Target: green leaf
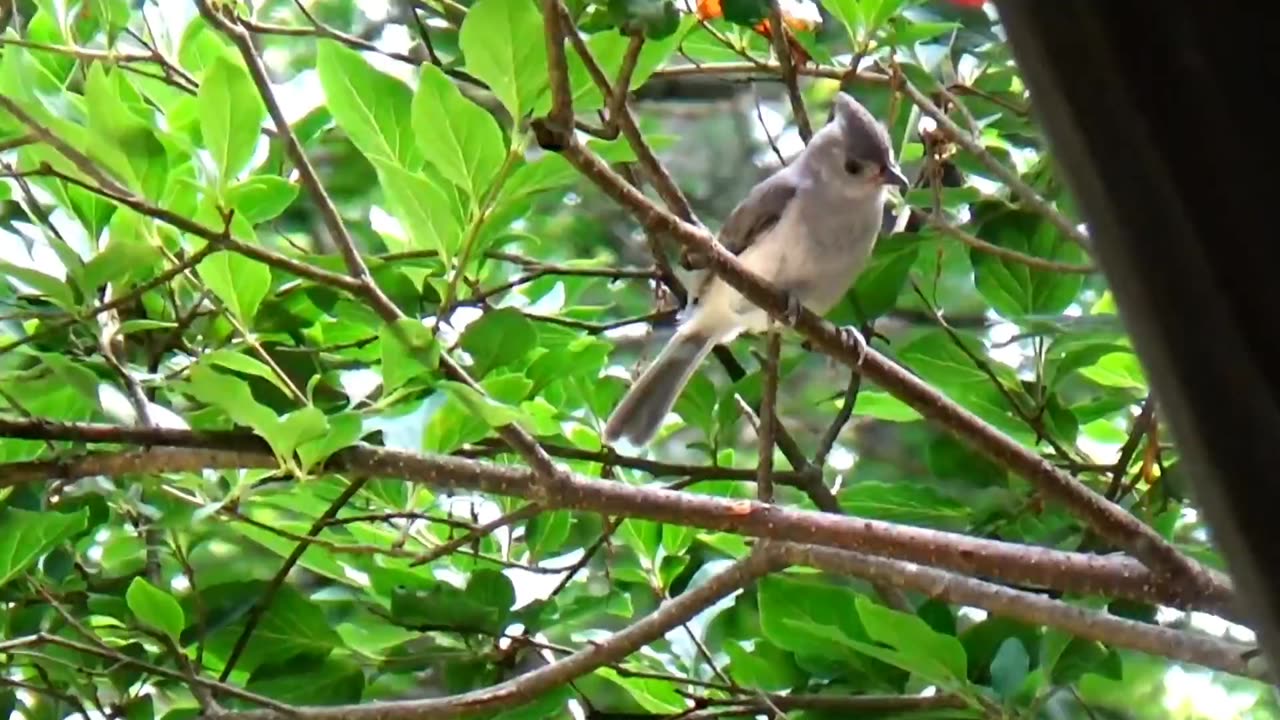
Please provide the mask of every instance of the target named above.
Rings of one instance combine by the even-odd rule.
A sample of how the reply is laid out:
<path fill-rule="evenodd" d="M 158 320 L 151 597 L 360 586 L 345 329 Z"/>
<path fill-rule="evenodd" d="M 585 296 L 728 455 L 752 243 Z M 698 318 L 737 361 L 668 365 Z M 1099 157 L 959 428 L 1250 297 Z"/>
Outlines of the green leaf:
<path fill-rule="evenodd" d="M 217 251 L 204 259 L 197 265 L 197 272 L 208 287 L 230 311 L 247 324 L 251 324 L 270 287 L 271 271 L 266 265 L 237 253 L 228 251 Z"/>
<path fill-rule="evenodd" d="M 197 95 L 202 136 L 217 165 L 221 184 L 225 187 L 247 167 L 255 151 L 266 110 L 247 70 L 227 57 L 221 55 L 216 57 L 200 84 Z"/>
<path fill-rule="evenodd" d="M 274 219 L 287 209 L 296 198 L 299 192 L 298 186 L 278 176 L 266 175 L 256 175 L 227 188 L 225 198 L 228 205 L 254 225 Z"/>
<path fill-rule="evenodd" d="M 237 671 L 252 671 L 261 666 L 281 663 L 302 655 L 325 656 L 341 643 L 341 639 L 321 608 L 289 584 L 280 587 L 249 640 L 236 667 Z M 205 650 L 214 657 L 225 660 L 243 628 L 243 622 L 237 622 L 212 632 Z"/>
<path fill-rule="evenodd" d="M 77 306 L 70 287 L 64 282 L 41 271 L 16 265 L 6 261 L 0 260 L 0 274 L 16 291 L 26 292 L 22 285 L 28 286 L 65 310 L 74 311 Z"/>
<path fill-rule="evenodd" d="M 203 18 L 196 15 L 185 29 L 179 45 L 178 61 L 185 69 L 193 73 L 199 74 L 203 73 L 214 64 L 219 57 L 230 59 L 235 51 L 229 46 L 229 42 L 216 30 L 210 27 Z"/>
<path fill-rule="evenodd" d="M 387 198 L 388 209 L 397 219 L 408 234 L 409 244 L 395 250 L 433 250 L 439 252 L 446 264 L 450 264 L 461 243 L 463 227 L 456 199 L 451 198 L 451 188 L 447 189 L 420 172 L 409 171 L 389 161 L 375 158 L 374 162 L 380 185 Z"/>
<path fill-rule="evenodd" d="M 392 590 L 390 606 L 390 616 L 395 622 L 408 626 L 426 626 L 452 628 L 467 631 L 498 631 L 504 614 L 494 607 L 479 601 L 464 591 L 443 582 L 437 582 L 426 590 L 399 587 Z"/>
<path fill-rule="evenodd" d="M 1120 680 L 1123 674 L 1121 661 L 1118 655 L 1099 642 L 1071 636 L 1062 650 L 1050 665 L 1049 678 L 1054 685 L 1070 685 L 1075 683 L 1086 674 L 1095 674 Z"/>
<path fill-rule="evenodd" d="M 426 158 L 433 163 L 445 178 L 468 191 L 473 199 L 479 201 L 502 164 L 505 152 L 502 133 L 497 123 L 489 113 L 464 96 L 442 70 L 426 63 L 422 68 L 418 88 L 412 102 L 412 122 L 416 137 Z"/>
<path fill-rule="evenodd" d="M 537 346 L 538 336 L 536 326 L 519 311 L 513 308 L 502 308 L 487 313 L 466 327 L 459 341 L 461 346 L 475 361 L 473 374 L 481 378 L 493 369 L 510 365 L 521 359 L 531 350 Z"/>
<path fill-rule="evenodd" d="M 685 699 L 679 694 L 671 683 L 647 678 L 623 677 L 610 667 L 599 668 L 595 673 L 613 682 L 623 689 L 642 707 L 648 712 L 665 715 L 676 714 L 687 709 Z"/>
<path fill-rule="evenodd" d="M 67 539 L 86 528 L 89 518 L 88 510 L 82 510 L 75 513 L 35 512 L 9 507 L 0 512 L 0 587 L 5 585 Z"/>
<path fill-rule="evenodd" d="M 759 611 L 761 631 L 768 640 L 780 648 L 804 655 L 826 658 L 839 658 L 848 656 L 840 644 L 832 642 L 835 637 L 861 639 L 868 637 L 857 614 L 851 611 L 858 596 L 853 591 L 829 584 L 772 575 L 759 581 Z"/>
<path fill-rule="evenodd" d="M 150 114 L 136 91 L 130 84 L 124 71 L 116 71 L 108 75 L 102 63 L 95 63 L 89 70 L 85 86 L 85 99 L 89 114 L 89 132 L 97 143 L 115 148 L 123 152 L 134 175 L 139 181 L 145 197 L 154 200 L 163 195 L 168 173 L 168 160 L 165 147 L 157 138 L 154 130 L 146 120 Z"/>
<path fill-rule="evenodd" d="M 861 7 L 861 0 L 819 0 L 825 9 L 845 27 L 849 40 L 856 44 L 860 31 L 865 23 Z"/>
<path fill-rule="evenodd" d="M 572 517 L 568 510 L 556 510 L 539 514 L 526 525 L 525 540 L 529 550 L 531 560 L 536 561 L 543 560 L 561 548 L 570 536 Z"/>
<path fill-rule="evenodd" d="M 542 15 L 532 0 L 478 0 L 467 12 L 459 32 L 459 43 L 465 57 L 465 69 L 486 83 L 514 118 L 522 119 L 546 96 L 548 77 L 545 42 L 532 40 L 544 36 Z"/>
<path fill-rule="evenodd" d="M 884 607 L 860 595 L 856 600 L 858 613 L 869 638 L 889 646 L 897 651 L 897 661 L 885 659 L 932 681 L 951 687 L 967 678 L 967 661 L 964 647 L 957 638 L 934 631 L 921 617 Z"/>
<path fill-rule="evenodd" d="M 986 347 L 971 334 L 958 332 L 959 338 L 972 353 L 973 358 L 942 330 L 932 330 L 922 334 L 899 351 L 899 360 L 905 364 L 927 381 L 946 390 L 956 391 L 978 387 L 993 387 L 992 379 L 975 363 L 975 358 L 982 360 L 987 359 Z M 992 369 L 1008 388 L 1016 385 L 1016 377 L 1009 368 L 992 362 Z"/>
<path fill-rule="evenodd" d="M 1104 386 L 1135 389 L 1146 392 L 1148 386 L 1146 376 L 1138 357 L 1131 351 L 1109 352 L 1091 366 L 1079 369 L 1080 374 Z"/>
<path fill-rule="evenodd" d="M 901 482 L 888 483 L 864 481 L 855 483 L 840 492 L 839 498 L 842 509 L 856 516 L 943 529 L 962 530 L 973 520 L 969 507 L 946 496 L 934 488 L 926 485 Z"/>
<path fill-rule="evenodd" d="M 681 23 L 679 30 L 663 38 L 649 41 L 642 46 L 633 68 L 629 90 L 638 89 L 659 68 L 663 65 L 689 31 L 698 25 L 696 16 L 688 15 Z M 628 36 L 612 28 L 594 34 L 587 38 L 587 44 L 596 63 L 612 84 L 616 84 L 630 40 Z M 568 53 L 567 62 L 574 108 L 579 112 L 594 110 L 604 107 L 605 99 L 578 53 Z"/>
<path fill-rule="evenodd" d="M 109 46 L 114 44 L 115 39 L 127 28 L 130 18 L 130 6 L 128 0 L 91 0 L 91 15 L 105 24 L 107 31 L 107 41 Z"/>
<path fill-rule="evenodd" d="M 289 388 L 279 376 L 267 365 L 261 361 L 239 352 L 223 348 L 202 355 L 198 362 L 209 365 L 219 365 L 223 367 L 259 377 L 270 382 L 287 395 L 291 392 Z"/>
<path fill-rule="evenodd" d="M 365 686 L 365 675 L 361 665 L 351 658 L 332 656 L 317 660 L 309 658 L 273 666 L 254 673 L 244 688 L 248 691 L 293 705 L 328 706 L 355 703 L 361 700 Z"/>
<path fill-rule="evenodd" d="M 255 400 L 248 385 L 245 381 L 215 371 L 206 365 L 198 364 L 189 373 L 188 389 L 199 400 L 222 410 L 237 424 L 250 428 L 270 444 L 278 459 L 285 460 L 293 450 L 292 446 L 276 445 L 285 437 L 277 436 L 280 422 L 275 413 Z"/>
<path fill-rule="evenodd" d="M 334 453 L 356 443 L 364 432 L 361 417 L 355 412 L 344 412 L 327 418 L 327 432 L 298 444 L 296 450 L 304 470 L 310 470 L 326 460 Z"/>
<path fill-rule="evenodd" d="M 1001 698 L 1007 701 L 1019 690 L 1030 671 L 1030 658 L 1022 643 L 1015 637 L 1008 637 L 1000 646 L 990 666 L 992 687 Z"/>
<path fill-rule="evenodd" d="M 280 456 L 290 456 L 300 445 L 325 438 L 329 428 L 327 419 L 323 412 L 313 406 L 307 406 L 281 417 L 279 423 L 267 431 L 268 441 Z"/>
<path fill-rule="evenodd" d="M 438 384 L 444 389 L 477 417 L 481 419 L 491 427 L 501 427 L 519 422 L 523 417 L 519 409 L 510 405 L 500 402 L 469 386 L 455 381 L 442 381 Z"/>
<path fill-rule="evenodd" d="M 1059 314 L 1073 303 L 1084 284 L 1085 276 L 1078 273 L 1064 273 L 1033 268 L 1024 263 L 1000 257 L 972 248 L 968 252 L 974 272 L 975 285 L 997 313 L 1012 321 L 1020 321 L 1028 316 Z M 1036 257 L 1079 264 L 1088 260 L 1079 246 L 1062 236 L 1052 224 L 1030 211 L 1006 209 L 993 213 L 975 212 L 978 236 L 996 245 Z"/>
<path fill-rule="evenodd" d="M 129 608 L 142 624 L 161 632 L 176 643 L 186 624 L 183 611 L 177 600 L 165 591 L 152 585 L 145 578 L 135 577 L 126 591 L 126 600 Z"/>
<path fill-rule="evenodd" d="M 878 240 L 870 260 L 852 288 L 851 296 L 852 314 L 855 321 L 859 325 L 876 319 L 895 308 L 900 294 L 905 286 L 909 273 L 919 254 L 920 241 L 903 233 Z"/>
<path fill-rule="evenodd" d="M 412 90 L 401 81 L 377 70 L 357 52 L 334 40 L 322 39 L 317 42 L 317 73 L 333 118 L 363 155 L 373 161 L 383 161 L 412 172 L 421 168 L 423 160 L 416 141 L 411 116 Z M 469 19 L 474 10 L 467 13 Z"/>
<path fill-rule="evenodd" d="M 922 418 L 919 412 L 887 393 L 879 391 L 862 390 L 859 394 L 854 406 L 854 415 L 858 417 L 868 417 L 891 422 L 911 422 Z"/>
<path fill-rule="evenodd" d="M 757 639 L 744 642 L 730 640 L 725 643 L 724 648 L 730 659 L 728 672 L 737 684 L 769 692 L 778 692 L 790 689 L 804 681 L 804 675 L 792 656 L 771 643 Z"/>
<path fill-rule="evenodd" d="M 489 569 L 478 569 L 472 573 L 466 588 L 466 593 L 469 598 L 479 604 L 492 608 L 497 611 L 500 622 L 508 616 L 516 601 L 516 595 L 514 586 L 510 578 L 500 571 Z"/>
<path fill-rule="evenodd" d="M 393 392 L 415 377 L 432 375 L 439 357 L 439 346 L 434 335 L 428 332 L 420 321 L 403 318 L 395 321 L 400 333 L 395 332 L 391 325 L 384 325 L 380 332 L 382 384 L 384 392 Z M 409 344 L 402 341 L 401 334 Z"/>
<path fill-rule="evenodd" d="M 129 215 L 137 216 L 131 212 L 123 211 L 113 214 L 105 244 L 85 265 L 84 280 L 86 286 L 95 290 L 108 283 L 112 283 L 118 288 L 123 288 L 132 280 L 143 276 L 159 264 L 163 257 L 157 248 L 149 242 L 136 222 L 129 219 Z"/>

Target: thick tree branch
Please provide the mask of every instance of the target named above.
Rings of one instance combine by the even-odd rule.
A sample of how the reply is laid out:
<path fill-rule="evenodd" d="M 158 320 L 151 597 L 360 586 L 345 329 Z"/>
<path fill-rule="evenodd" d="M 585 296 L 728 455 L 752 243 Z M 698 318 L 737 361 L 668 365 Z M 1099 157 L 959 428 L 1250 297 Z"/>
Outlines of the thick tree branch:
<path fill-rule="evenodd" d="M 567 474 L 552 507 L 642 518 L 761 538 L 792 541 L 882 555 L 1022 585 L 1057 589 L 1080 594 L 1103 594 L 1232 616 L 1232 586 L 1225 578 L 1207 590 L 1151 572 L 1130 558 L 1067 552 L 909 526 L 649 487 L 637 487 Z M 85 455 L 81 457 L 0 465 L 0 488 L 59 479 L 240 467 L 277 467 L 277 461 L 265 443 L 255 438 L 169 429 L 0 420 L 0 437 L 150 445 L 154 449 Z M 538 475 L 530 469 L 446 456 L 424 455 L 359 444 L 338 452 L 327 462 L 326 471 L 369 477 L 396 477 L 435 488 L 475 490 L 530 499 L 539 493 Z M 164 448 L 168 444 L 190 446 L 205 438 L 212 449 Z"/>

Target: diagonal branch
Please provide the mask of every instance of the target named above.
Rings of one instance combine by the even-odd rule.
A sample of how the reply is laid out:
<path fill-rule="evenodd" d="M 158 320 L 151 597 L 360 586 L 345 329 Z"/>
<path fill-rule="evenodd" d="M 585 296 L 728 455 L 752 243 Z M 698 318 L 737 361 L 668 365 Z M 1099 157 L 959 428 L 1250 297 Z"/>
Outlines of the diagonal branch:
<path fill-rule="evenodd" d="M 772 553 L 758 551 L 735 563 L 703 584 L 660 606 L 654 611 L 603 641 L 541 668 L 494 686 L 449 697 L 341 706 L 318 706 L 295 708 L 296 712 L 308 720 L 407 720 L 411 718 L 443 718 L 462 717 L 525 703 L 548 691 L 602 667 L 619 661 L 689 620 L 718 601 L 739 591 L 761 577 L 777 569 L 779 564 Z M 218 716 L 225 720 L 293 720 L 292 716 L 273 710 L 256 710 L 245 712 L 227 712 Z"/>
<path fill-rule="evenodd" d="M 779 64 L 798 131 L 803 141 L 808 144 L 813 134 L 811 123 L 799 89 L 797 75 L 793 62 L 791 51 L 787 44 L 786 29 L 782 17 L 779 0 L 769 0 L 770 18 L 769 24 L 772 30 L 772 45 Z"/>
<path fill-rule="evenodd" d="M 366 479 L 356 479 L 351 481 L 333 501 L 321 516 L 315 520 L 309 529 L 305 540 L 297 544 L 249 611 L 244 627 L 238 636 L 228 656 L 224 667 L 220 674 L 219 680 L 225 682 L 230 675 L 257 627 L 280 589 L 284 584 L 289 574 L 301 559 L 313 539 L 321 533 L 346 505 L 366 484 Z"/>

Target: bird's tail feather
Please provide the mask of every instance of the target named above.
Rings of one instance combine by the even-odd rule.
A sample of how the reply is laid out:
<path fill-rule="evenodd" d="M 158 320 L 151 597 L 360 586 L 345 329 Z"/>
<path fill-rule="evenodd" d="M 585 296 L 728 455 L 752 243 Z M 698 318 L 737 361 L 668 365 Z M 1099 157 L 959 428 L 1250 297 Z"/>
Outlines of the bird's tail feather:
<path fill-rule="evenodd" d="M 611 444 L 624 437 L 637 446 L 645 446 L 651 440 L 700 363 L 715 345 L 716 338 L 703 332 L 684 329 L 673 336 L 658 356 L 628 391 L 606 423 L 603 438 Z"/>

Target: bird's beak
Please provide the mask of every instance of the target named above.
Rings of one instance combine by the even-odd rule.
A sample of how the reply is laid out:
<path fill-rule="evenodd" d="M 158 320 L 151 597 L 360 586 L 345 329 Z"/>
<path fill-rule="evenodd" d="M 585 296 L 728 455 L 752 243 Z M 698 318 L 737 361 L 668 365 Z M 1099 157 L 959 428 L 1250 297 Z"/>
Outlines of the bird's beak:
<path fill-rule="evenodd" d="M 881 174 L 881 181 L 886 184 L 890 184 L 898 186 L 904 193 L 910 188 L 910 183 L 899 167 L 896 165 L 890 165 L 885 167 Z"/>

